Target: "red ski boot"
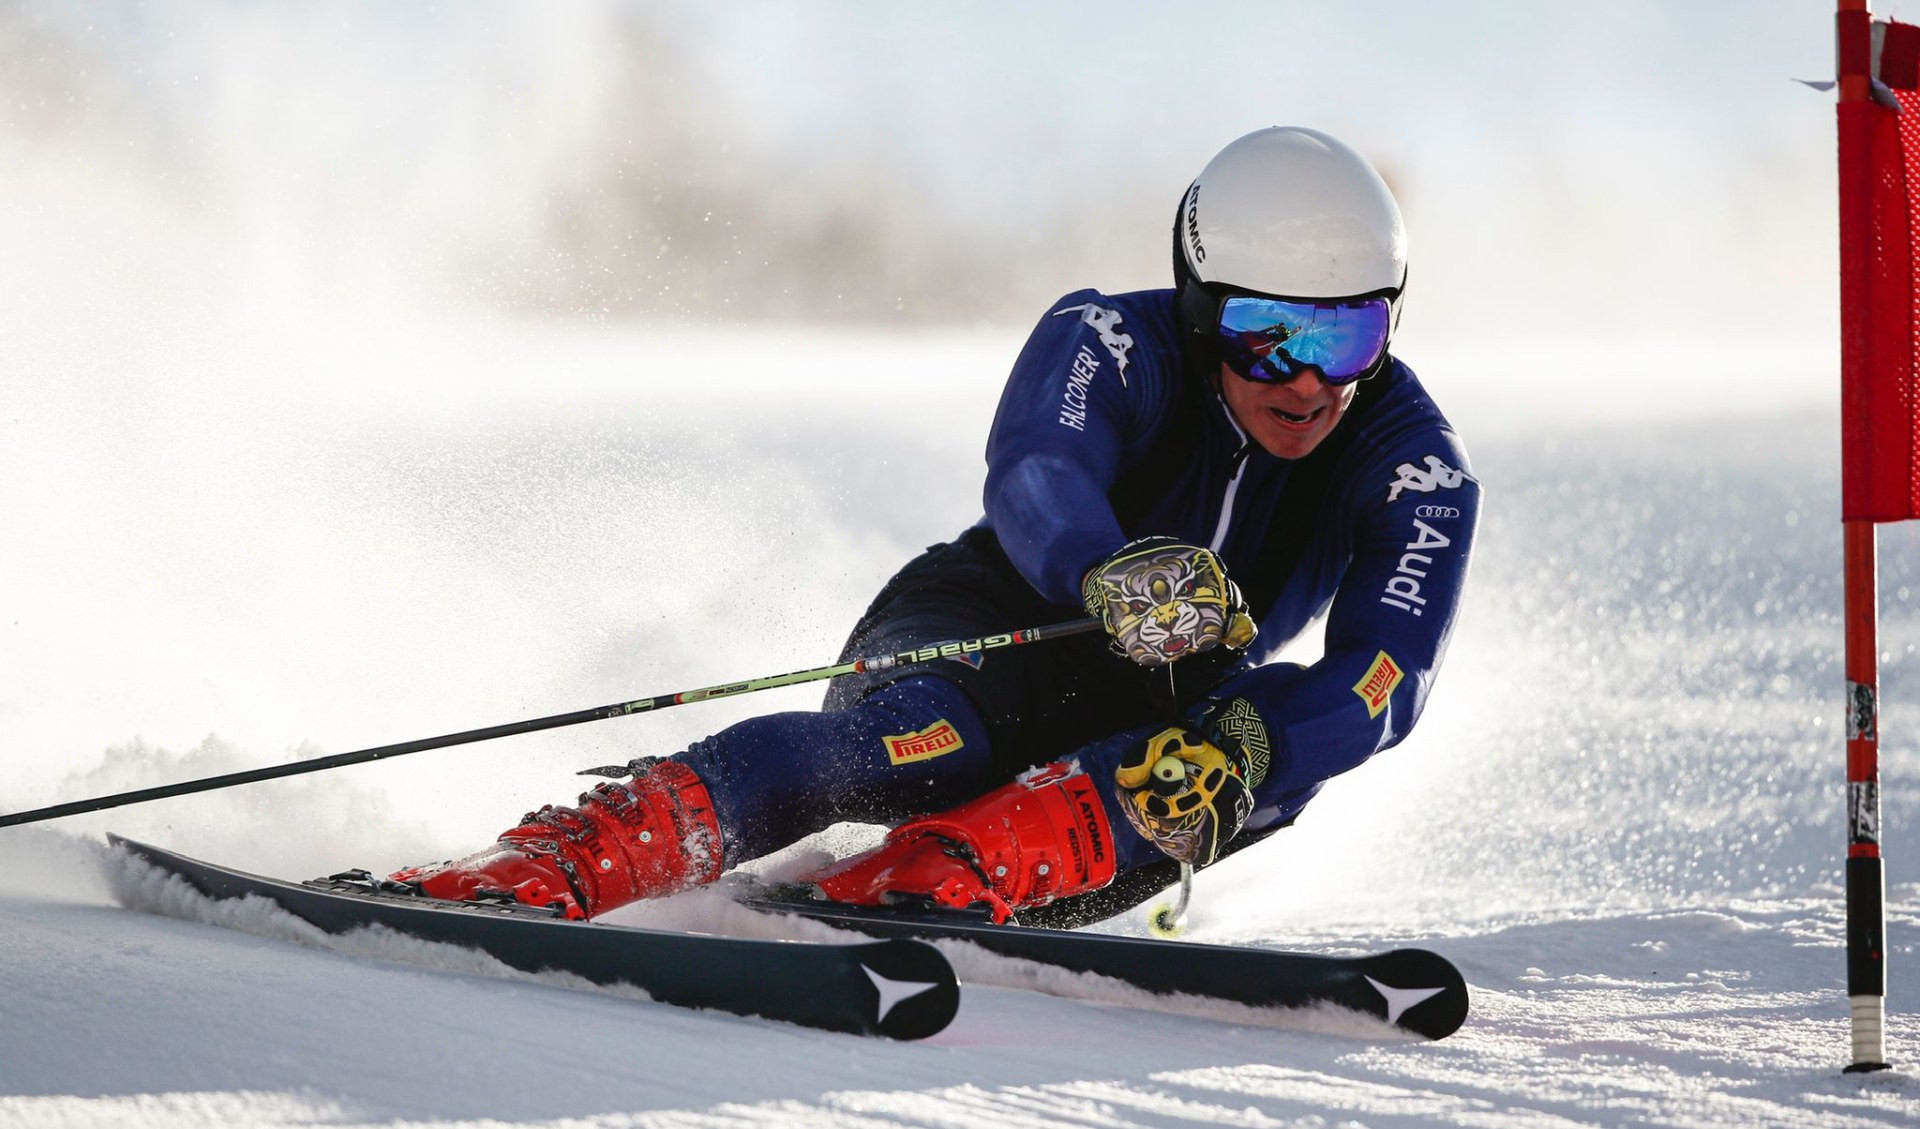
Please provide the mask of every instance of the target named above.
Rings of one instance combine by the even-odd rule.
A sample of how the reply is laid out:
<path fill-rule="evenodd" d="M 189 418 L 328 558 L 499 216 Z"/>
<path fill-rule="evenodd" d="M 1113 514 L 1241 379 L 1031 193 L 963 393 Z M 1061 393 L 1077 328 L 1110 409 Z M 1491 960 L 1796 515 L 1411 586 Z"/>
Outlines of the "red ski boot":
<path fill-rule="evenodd" d="M 578 809 L 547 805 L 501 835 L 494 846 L 464 859 L 400 870 L 390 878 L 413 886 L 429 897 L 469 901 L 485 892 L 504 892 L 531 906 L 559 905 L 567 918 L 584 919 L 635 900 L 672 893 L 716 880 L 723 869 L 721 838 L 707 789 L 687 766 L 665 759 L 645 769 L 630 782 L 601 784 L 580 797 Z"/>
<path fill-rule="evenodd" d="M 1065 762 L 1043 766 L 1026 777 L 944 813 L 913 819 L 892 830 L 882 847 L 837 863 L 813 882 L 825 897 L 846 903 L 876 905 L 919 896 L 956 909 L 984 903 L 996 922 L 1005 923 L 1016 911 L 1105 887 L 1115 876 L 1116 864 L 1110 824 L 1092 779 Z"/>

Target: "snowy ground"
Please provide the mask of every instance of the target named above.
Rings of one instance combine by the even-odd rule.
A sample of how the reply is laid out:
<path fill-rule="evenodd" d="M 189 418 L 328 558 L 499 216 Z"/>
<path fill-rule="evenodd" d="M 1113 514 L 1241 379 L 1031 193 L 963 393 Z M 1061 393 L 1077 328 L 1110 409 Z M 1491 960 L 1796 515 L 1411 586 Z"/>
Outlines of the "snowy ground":
<path fill-rule="evenodd" d="M 1920 909 L 1911 828 L 1920 824 L 1913 534 L 1882 535 L 1894 1072 L 1848 1077 L 1838 876 L 1842 831 L 1836 433 L 1818 357 L 1793 382 L 1700 378 L 1699 355 L 1624 383 L 1571 350 L 1490 358 L 1438 347 L 1408 352 L 1467 433 L 1489 501 L 1471 603 L 1429 716 L 1411 742 L 1334 784 L 1294 830 L 1201 876 L 1193 938 L 1334 952 L 1412 942 L 1458 961 L 1475 993 L 1468 1026 L 1440 1044 L 1411 1043 L 1329 1017 L 1150 1013 L 1098 985 L 1035 982 L 1030 968 L 962 952 L 965 1004 L 950 1030 L 922 1044 L 889 1044 L 683 1010 L 499 970 L 392 939 L 324 940 L 268 911 L 217 909 L 153 887 L 98 845 L 107 828 L 246 869 L 289 876 L 442 857 L 481 842 L 528 807 L 578 790 L 572 769 L 674 748 L 751 710 L 807 707 L 817 690 L 785 691 L 0 832 L 0 1123 L 12 1125 L 1426 1125 L 1900 1126 L 1920 1121 L 1920 1039 L 1907 992 Z M 977 513 L 979 439 L 1019 333 L 884 340 L 783 335 L 775 366 L 759 341 L 524 329 L 302 328 L 297 340 L 213 336 L 167 352 L 36 325 L 12 338 L 35 363 L 9 387 L 0 457 L 0 543 L 33 548 L 0 562 L 0 807 L 5 810 L 810 666 L 826 659 L 878 580 L 920 545 L 952 534 Z M 621 913 L 628 923 L 738 927 L 725 909 L 699 894 Z M 1764 360 L 1714 355 L 1744 375 Z"/>
<path fill-rule="evenodd" d="M 1130 1010 L 970 981 L 957 1022 L 926 1044 L 889 1044 L 671 1008 L 445 967 L 445 959 L 349 944 L 347 955 L 97 905 L 8 903 L 4 910 L 10 1026 L 33 1035 L 8 1039 L 4 1118 L 19 1125 L 529 1124 L 682 1126 L 795 1125 L 1621 1125 L 1910 1125 L 1917 1103 L 1910 1074 L 1847 1078 L 1832 1069 L 1831 991 L 1823 991 L 1837 931 L 1829 899 L 1777 899 L 1698 909 L 1487 925 L 1444 941 L 1474 985 L 1476 1015 L 1461 1033 L 1437 1045 L 1321 1034 Z"/>

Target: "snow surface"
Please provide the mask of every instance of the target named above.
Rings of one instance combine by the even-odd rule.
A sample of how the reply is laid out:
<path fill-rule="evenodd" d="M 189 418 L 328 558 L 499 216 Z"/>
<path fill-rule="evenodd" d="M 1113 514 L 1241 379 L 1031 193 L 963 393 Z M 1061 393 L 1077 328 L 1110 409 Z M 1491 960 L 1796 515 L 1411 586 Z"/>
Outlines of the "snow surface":
<path fill-rule="evenodd" d="M 1350 1015 L 1149 1008 L 1117 986 L 956 948 L 965 1002 L 946 1033 L 901 1045 L 669 1007 L 390 936 L 328 938 L 260 904 L 211 905 L 103 848 L 107 828 L 256 872 L 299 877 L 355 865 L 383 868 L 471 849 L 532 805 L 576 792 L 575 768 L 671 749 L 752 710 L 809 707 L 819 690 L 804 687 L 0 832 L 0 1124 L 28 1126 L 1460 1125 L 1901 1126 L 1920 1121 L 1920 1040 L 1906 1002 L 1920 900 L 1911 865 L 1916 810 L 1913 534 L 1883 533 L 1887 849 L 1891 860 L 1892 1072 L 1848 1076 L 1839 863 L 1843 833 L 1835 423 L 1815 378 L 1711 415 L 1614 383 L 1639 409 L 1596 410 L 1579 392 L 1441 348 L 1419 364 L 1468 436 L 1489 502 L 1470 603 L 1428 717 L 1410 742 L 1333 784 L 1295 829 L 1200 876 L 1191 938 L 1331 952 L 1420 944 L 1455 959 L 1474 992 L 1468 1025 L 1441 1043 L 1412 1042 Z M 920 545 L 952 534 L 976 514 L 980 437 L 1019 332 L 927 339 L 787 335 L 776 371 L 752 341 L 520 327 L 458 333 L 407 324 L 315 346 L 264 381 L 250 363 L 268 343 L 241 335 L 200 341 L 191 380 L 161 361 L 72 349 L 16 386 L 16 439 L 0 451 L 0 507 L 44 552 L 8 559 L 2 609 L 12 632 L 0 705 L 7 810 L 819 664 L 878 581 Z M 810 937 L 696 893 L 614 914 L 623 923 Z M 768 864 L 775 869 L 859 845 L 872 830 L 840 828 Z M 394 355 L 429 358 L 434 377 L 392 380 Z M 126 394 L 106 403 L 84 393 L 112 364 Z M 695 385 L 645 376 L 698 368 L 725 376 Z"/>

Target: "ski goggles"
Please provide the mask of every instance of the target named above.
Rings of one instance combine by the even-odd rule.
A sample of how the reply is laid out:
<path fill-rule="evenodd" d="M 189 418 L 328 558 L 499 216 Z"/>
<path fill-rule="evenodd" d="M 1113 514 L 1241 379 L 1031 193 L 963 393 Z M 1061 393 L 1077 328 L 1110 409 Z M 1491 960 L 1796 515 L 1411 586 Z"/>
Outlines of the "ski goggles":
<path fill-rule="evenodd" d="M 1369 375 L 1386 351 L 1392 322 L 1391 302 L 1384 297 L 1342 302 L 1297 301 L 1249 296 L 1230 296 L 1221 304 L 1218 328 L 1225 363 L 1245 379 L 1260 382 L 1285 382 L 1311 369 L 1329 384 L 1342 385 Z"/>

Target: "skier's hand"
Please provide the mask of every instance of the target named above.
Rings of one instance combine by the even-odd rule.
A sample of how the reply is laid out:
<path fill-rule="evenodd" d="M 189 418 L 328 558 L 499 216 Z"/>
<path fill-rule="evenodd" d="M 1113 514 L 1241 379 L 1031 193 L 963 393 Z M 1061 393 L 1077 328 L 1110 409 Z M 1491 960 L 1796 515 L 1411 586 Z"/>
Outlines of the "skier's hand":
<path fill-rule="evenodd" d="M 1083 602 L 1089 614 L 1101 621 L 1113 639 L 1114 649 L 1142 666 L 1158 666 L 1223 645 L 1238 651 L 1252 642 L 1257 630 L 1236 585 L 1226 577 L 1218 557 L 1210 550 L 1162 537 L 1149 537 L 1132 542 L 1091 570 L 1082 582 Z"/>
<path fill-rule="evenodd" d="M 1209 864 L 1244 825 L 1252 810 L 1253 769 L 1240 742 L 1183 726 L 1163 729 L 1130 750 L 1117 768 L 1115 778 L 1124 814 L 1137 831 L 1171 858 L 1199 867 Z"/>

